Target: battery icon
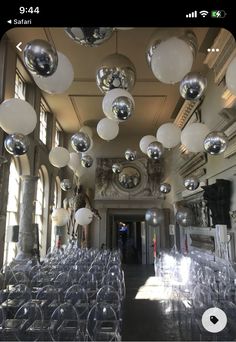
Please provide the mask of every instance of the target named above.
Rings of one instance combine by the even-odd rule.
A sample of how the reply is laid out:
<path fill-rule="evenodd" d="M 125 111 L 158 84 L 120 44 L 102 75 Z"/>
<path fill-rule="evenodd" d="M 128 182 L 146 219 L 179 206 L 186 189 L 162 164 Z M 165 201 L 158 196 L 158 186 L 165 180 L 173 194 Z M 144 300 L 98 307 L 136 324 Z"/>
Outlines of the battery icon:
<path fill-rule="evenodd" d="M 211 17 L 214 18 L 223 18 L 225 17 L 227 13 L 223 10 L 212 10 L 211 13 Z"/>

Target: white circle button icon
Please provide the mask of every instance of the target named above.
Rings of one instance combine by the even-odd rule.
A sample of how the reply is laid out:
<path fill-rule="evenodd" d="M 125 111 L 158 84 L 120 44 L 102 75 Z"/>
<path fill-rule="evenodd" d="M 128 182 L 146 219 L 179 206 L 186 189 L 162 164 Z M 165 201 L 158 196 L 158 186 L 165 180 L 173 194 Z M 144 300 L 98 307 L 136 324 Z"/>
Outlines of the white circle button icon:
<path fill-rule="evenodd" d="M 216 307 L 213 307 L 208 309 L 203 313 L 202 318 L 202 324 L 205 329 L 209 332 L 213 333 L 217 333 L 221 331 L 226 327 L 227 321 L 227 317 L 223 310 L 220 309 Z"/>

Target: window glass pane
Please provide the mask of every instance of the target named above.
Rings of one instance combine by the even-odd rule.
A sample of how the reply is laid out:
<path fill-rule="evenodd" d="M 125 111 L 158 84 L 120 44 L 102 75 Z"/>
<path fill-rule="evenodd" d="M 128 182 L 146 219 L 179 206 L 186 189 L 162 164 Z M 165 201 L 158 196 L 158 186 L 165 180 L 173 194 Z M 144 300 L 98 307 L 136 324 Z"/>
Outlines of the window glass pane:
<path fill-rule="evenodd" d="M 20 181 L 20 177 L 14 161 L 13 159 L 10 166 L 9 182 L 8 189 L 7 213 L 6 218 L 6 230 L 4 248 L 4 264 L 8 264 L 13 260 L 16 255 L 17 251 L 17 243 L 13 242 L 9 242 L 7 241 L 8 237 L 8 226 L 18 225 L 19 223 L 19 201 Z"/>
<path fill-rule="evenodd" d="M 18 71 L 16 71 L 15 86 L 15 98 L 19 98 L 20 99 L 25 100 L 26 88 L 26 83 L 23 78 Z"/>
<path fill-rule="evenodd" d="M 39 137 L 41 141 L 45 144 L 46 144 L 47 140 L 47 112 L 45 107 L 43 103 L 41 101 L 40 108 L 40 124 Z"/>
<path fill-rule="evenodd" d="M 36 198 L 35 213 L 35 221 L 38 225 L 39 233 L 39 247 L 41 250 L 42 246 L 43 226 L 43 217 L 44 199 L 44 184 L 42 174 L 40 170 L 39 174 L 39 178 L 37 182 Z"/>
<path fill-rule="evenodd" d="M 56 147 L 60 145 L 60 129 L 58 124 L 56 123 L 55 139 L 55 147 Z"/>

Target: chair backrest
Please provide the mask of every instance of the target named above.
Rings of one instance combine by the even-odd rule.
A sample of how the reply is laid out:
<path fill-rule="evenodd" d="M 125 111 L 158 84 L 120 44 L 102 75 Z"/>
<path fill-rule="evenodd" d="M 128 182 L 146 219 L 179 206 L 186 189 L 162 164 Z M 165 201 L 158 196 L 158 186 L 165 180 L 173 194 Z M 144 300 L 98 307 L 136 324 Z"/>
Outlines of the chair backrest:
<path fill-rule="evenodd" d="M 60 298 L 58 291 L 54 286 L 50 285 L 47 285 L 45 286 L 39 290 L 36 296 L 36 299 L 43 300 L 48 300 L 46 301 L 51 302 L 55 300 L 59 302 Z"/>
<path fill-rule="evenodd" d="M 86 327 L 89 338 L 93 341 L 110 341 L 117 340 L 119 328 L 119 321 L 115 312 L 111 305 L 104 303 L 96 303 L 91 309 L 88 315 L 87 323 L 87 327 Z"/>
<path fill-rule="evenodd" d="M 106 285 L 99 289 L 99 290 L 96 297 L 96 302 L 99 303 L 103 303 L 110 304 L 116 312 L 117 318 L 121 319 L 121 299 L 119 294 L 112 286 Z"/>
<path fill-rule="evenodd" d="M 68 288 L 69 280 L 68 273 L 66 272 L 61 272 L 61 274 L 60 272 L 56 278 L 55 278 L 54 282 L 54 286 L 58 288 L 64 288 L 64 290 L 67 286 Z"/>
<path fill-rule="evenodd" d="M 6 317 L 4 309 L 0 306 L 0 326 L 1 328 L 4 324 Z"/>
<path fill-rule="evenodd" d="M 75 284 L 68 288 L 65 293 L 64 300 L 65 302 L 69 302 L 74 305 L 78 302 L 84 302 L 84 303 L 88 302 L 88 297 L 85 289 L 83 288 L 77 284 Z"/>
<path fill-rule="evenodd" d="M 73 304 L 78 314 L 80 320 L 85 320 L 87 317 L 88 312 L 89 308 L 88 297 L 87 293 L 85 289 L 81 287 L 77 284 L 72 286 L 67 290 L 65 294 L 64 301 Z"/>
<path fill-rule="evenodd" d="M 50 321 L 49 330 L 51 337 L 54 341 L 74 341 L 77 334 L 77 331 L 79 327 L 79 317 L 77 312 L 75 308 L 72 304 L 66 303 L 64 303 L 57 307 L 53 313 L 52 313 Z"/>
<path fill-rule="evenodd" d="M 30 327 L 35 321 L 39 321 L 42 325 L 44 319 L 42 310 L 41 310 L 40 306 L 33 302 L 29 301 L 20 307 L 16 313 L 14 319 L 17 320 L 22 320 L 22 323 L 20 327 L 15 333 L 17 340 L 22 341 L 36 341 L 40 339 L 41 334 L 40 330 L 35 331 L 30 331 Z"/>
<path fill-rule="evenodd" d="M 9 292 L 8 297 L 7 299 L 11 300 L 15 299 L 20 300 L 24 300 L 24 302 L 31 300 L 31 290 L 24 284 L 18 284 Z"/>
<path fill-rule="evenodd" d="M 116 304 L 120 302 L 120 297 L 118 293 L 112 286 L 106 285 L 99 289 L 99 290 L 97 294 L 96 299 L 97 303 L 105 303 L 112 304 L 110 305 Z"/>
<path fill-rule="evenodd" d="M 28 285 L 30 282 L 28 278 L 24 272 L 15 272 L 14 274 L 14 271 L 10 279 L 9 280 L 8 284 L 12 285 L 23 284 Z"/>

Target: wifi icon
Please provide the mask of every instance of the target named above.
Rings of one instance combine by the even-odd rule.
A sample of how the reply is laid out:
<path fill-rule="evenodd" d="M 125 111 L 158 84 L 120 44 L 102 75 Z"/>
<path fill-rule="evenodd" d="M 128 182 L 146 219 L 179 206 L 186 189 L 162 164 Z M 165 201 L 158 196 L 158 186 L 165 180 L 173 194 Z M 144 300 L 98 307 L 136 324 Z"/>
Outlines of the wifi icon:
<path fill-rule="evenodd" d="M 199 13 L 202 17 L 206 17 L 207 16 L 209 12 L 205 10 L 200 11 Z"/>

